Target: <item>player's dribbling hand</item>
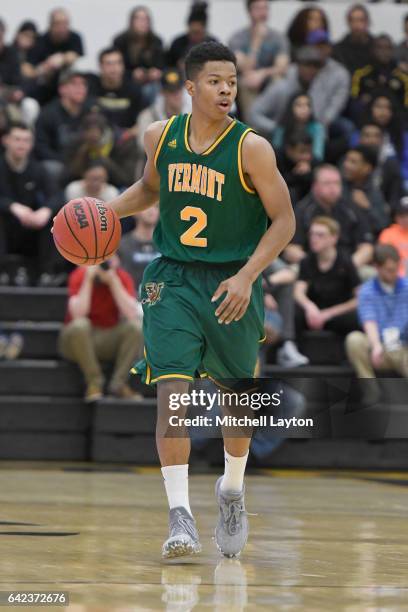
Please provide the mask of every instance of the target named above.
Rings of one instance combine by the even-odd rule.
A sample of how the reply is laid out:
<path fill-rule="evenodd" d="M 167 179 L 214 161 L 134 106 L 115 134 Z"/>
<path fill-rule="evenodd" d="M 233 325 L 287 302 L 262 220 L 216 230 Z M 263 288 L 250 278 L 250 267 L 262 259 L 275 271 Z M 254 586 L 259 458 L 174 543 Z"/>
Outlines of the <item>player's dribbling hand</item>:
<path fill-rule="evenodd" d="M 252 283 L 249 277 L 241 271 L 235 275 L 221 282 L 214 294 L 211 301 L 215 302 L 227 291 L 227 295 L 217 308 L 214 315 L 218 317 L 218 323 L 222 323 L 229 324 L 233 321 L 238 321 L 244 316 L 250 301 L 252 287 Z"/>

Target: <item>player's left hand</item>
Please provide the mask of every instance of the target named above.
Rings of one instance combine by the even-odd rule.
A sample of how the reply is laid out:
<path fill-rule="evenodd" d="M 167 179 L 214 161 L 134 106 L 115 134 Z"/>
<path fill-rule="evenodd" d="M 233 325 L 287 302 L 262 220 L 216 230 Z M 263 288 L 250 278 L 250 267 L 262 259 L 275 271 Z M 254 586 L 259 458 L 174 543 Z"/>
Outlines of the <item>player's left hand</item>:
<path fill-rule="evenodd" d="M 244 315 L 250 302 L 252 287 L 252 283 L 250 279 L 244 272 L 240 271 L 235 275 L 221 282 L 214 294 L 211 301 L 215 303 L 226 291 L 227 295 L 217 308 L 214 315 L 218 317 L 218 323 L 222 323 L 229 324 L 233 321 L 239 321 Z"/>

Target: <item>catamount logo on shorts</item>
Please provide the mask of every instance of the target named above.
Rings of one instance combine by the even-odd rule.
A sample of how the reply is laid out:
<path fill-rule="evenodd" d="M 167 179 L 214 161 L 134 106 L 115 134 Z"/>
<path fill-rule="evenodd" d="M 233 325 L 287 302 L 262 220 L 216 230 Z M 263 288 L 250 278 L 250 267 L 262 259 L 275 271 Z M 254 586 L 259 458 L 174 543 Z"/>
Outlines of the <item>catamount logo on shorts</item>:
<path fill-rule="evenodd" d="M 161 298 L 161 292 L 164 286 L 164 282 L 157 283 L 153 282 L 145 283 L 145 289 L 147 296 L 146 298 L 142 299 L 142 304 L 147 304 L 150 306 L 152 306 L 158 302 Z"/>

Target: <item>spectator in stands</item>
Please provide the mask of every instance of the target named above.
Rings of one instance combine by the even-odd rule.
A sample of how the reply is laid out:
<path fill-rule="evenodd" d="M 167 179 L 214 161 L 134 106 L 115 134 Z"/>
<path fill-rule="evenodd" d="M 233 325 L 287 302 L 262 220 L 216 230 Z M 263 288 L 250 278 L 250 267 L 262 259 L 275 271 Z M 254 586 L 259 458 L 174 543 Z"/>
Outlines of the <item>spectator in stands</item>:
<path fill-rule="evenodd" d="M 112 126 L 119 129 L 122 133 L 122 138 L 132 137 L 136 135 L 136 121 L 139 113 L 145 105 L 141 89 L 137 82 L 125 76 L 125 67 L 121 51 L 112 47 L 102 50 L 99 55 L 100 75 L 89 75 L 89 94 L 97 100 L 98 105 Z"/>
<path fill-rule="evenodd" d="M 307 44 L 307 38 L 310 33 L 319 30 L 323 30 L 329 33 L 329 26 L 327 17 L 324 11 L 320 8 L 316 6 L 303 8 L 296 14 L 288 28 L 287 35 L 291 44 L 292 52 L 292 58 L 295 59 L 298 51 L 301 47 Z"/>
<path fill-rule="evenodd" d="M 374 233 L 377 234 L 390 223 L 390 210 L 381 192 L 376 186 L 373 181 L 373 175 L 376 168 L 377 160 L 377 155 L 375 149 L 362 145 L 358 145 L 349 149 L 343 163 L 343 175 L 344 183 L 343 187 L 346 198 L 352 200 L 356 206 L 367 212 L 371 220 Z"/>
<path fill-rule="evenodd" d="M 165 63 L 165 55 L 161 38 L 153 31 L 151 14 L 146 6 L 140 6 L 132 10 L 130 15 L 128 29 L 114 38 L 113 45 L 121 51 L 124 59 L 126 70 L 131 74 L 134 81 L 138 84 L 143 87 L 144 94 L 150 103 L 156 94 L 158 86 Z"/>
<path fill-rule="evenodd" d="M 294 94 L 300 92 L 307 93 L 311 99 L 315 118 L 327 128 L 338 118 L 348 99 L 349 87 L 349 77 L 347 71 L 339 64 L 330 58 L 325 60 L 317 48 L 308 46 L 300 49 L 297 58 L 296 64 L 290 66 L 286 76 L 270 84 L 260 96 L 255 100 L 250 113 L 251 124 L 267 138 L 272 139 L 274 131 L 286 111 L 289 101 Z"/>
<path fill-rule="evenodd" d="M 397 65 L 395 58 L 395 53 L 394 44 L 390 36 L 386 34 L 381 34 L 374 39 L 372 57 L 370 63 L 356 70 L 352 76 L 351 96 L 352 100 L 352 113 L 355 120 L 362 114 L 373 98 L 374 95 L 382 91 L 391 92 L 401 110 L 408 110 L 408 77 Z"/>
<path fill-rule="evenodd" d="M 111 180 L 116 187 L 120 188 L 129 186 L 134 181 L 137 152 L 135 138 L 121 139 L 109 125 L 105 116 L 96 111 L 84 117 L 77 135 L 66 149 L 65 158 L 65 166 L 63 178 L 64 183 L 81 178 L 92 160 L 103 159 Z"/>
<path fill-rule="evenodd" d="M 331 57 L 332 53 L 332 45 L 328 33 L 324 30 L 316 30 L 308 34 L 307 40 L 307 44 L 317 48 L 323 60 L 326 71 L 336 75 L 341 85 L 337 90 L 337 101 L 332 100 L 332 104 L 337 103 L 339 109 L 336 116 L 331 120 L 328 139 L 341 137 L 343 135 L 350 136 L 354 128 L 353 123 L 345 117 L 341 116 L 341 112 L 345 107 L 349 97 L 350 77 L 348 72 L 342 64 Z"/>
<path fill-rule="evenodd" d="M 358 328 L 356 290 L 360 283 L 357 271 L 351 259 L 337 249 L 337 244 L 340 233 L 340 226 L 334 219 L 327 217 L 315 217 L 312 222 L 309 233 L 311 253 L 301 260 L 298 280 L 295 285 L 295 299 L 298 307 L 296 324 L 298 335 L 305 329 L 316 330 L 327 329 L 335 332 L 343 336 Z"/>
<path fill-rule="evenodd" d="M 367 121 L 371 122 L 379 126 L 384 131 L 384 144 L 401 160 L 408 157 L 408 154 L 404 152 L 403 121 L 400 111 L 391 93 L 387 91 L 382 92 L 374 95 L 367 109 Z"/>
<path fill-rule="evenodd" d="M 288 67 L 289 55 L 289 43 L 286 37 L 276 30 L 271 29 L 268 25 L 269 9 L 269 0 L 245 0 L 251 24 L 235 33 L 230 40 L 228 45 L 235 54 L 237 59 L 237 67 L 240 74 L 239 100 L 240 112 L 245 117 L 254 98 L 262 89 L 268 81 L 284 75 Z"/>
<path fill-rule="evenodd" d="M 21 77 L 19 59 L 16 50 L 10 45 L 5 45 L 5 35 L 6 27 L 4 22 L 0 19 L 0 95 L 2 100 L 7 100 L 9 95 L 13 92 L 5 92 L 5 86 L 12 86 L 19 91 L 21 98 L 24 95 L 20 87 L 21 83 Z"/>
<path fill-rule="evenodd" d="M 84 172 L 81 180 L 74 181 L 67 185 L 64 195 L 65 202 L 75 199 L 85 197 L 90 197 L 105 201 L 109 201 L 115 198 L 119 193 L 118 189 L 108 183 L 109 176 L 105 161 L 102 159 L 96 159 L 90 163 Z"/>
<path fill-rule="evenodd" d="M 408 13 L 404 18 L 403 22 L 404 26 L 404 38 L 401 42 L 396 48 L 396 59 L 398 66 L 404 73 L 408 73 Z"/>
<path fill-rule="evenodd" d="M 174 68 L 168 68 L 163 71 L 161 82 L 161 89 L 154 103 L 140 113 L 137 124 L 138 165 L 136 174 L 137 178 L 141 176 L 145 162 L 144 135 L 147 128 L 152 122 L 157 121 L 166 120 L 175 115 L 191 112 L 191 99 L 186 92 L 184 88 L 184 82 L 180 71 Z"/>
<path fill-rule="evenodd" d="M 207 15 L 207 2 L 195 1 L 191 7 L 189 16 L 187 21 L 188 29 L 186 33 L 174 39 L 167 53 L 167 65 L 171 67 L 177 67 L 180 69 L 184 69 L 184 59 L 190 49 L 197 44 L 207 41 L 213 41 L 216 39 L 207 33 L 207 28 L 208 17 Z"/>
<path fill-rule="evenodd" d="M 146 210 L 139 213 L 135 216 L 136 225 L 134 230 L 124 235 L 120 244 L 119 253 L 123 268 L 132 276 L 136 289 L 139 290 L 145 267 L 159 255 L 153 241 L 153 233 L 159 217 L 159 209 L 156 205 Z"/>
<path fill-rule="evenodd" d="M 85 402 L 95 402 L 103 397 L 104 378 L 100 361 L 115 361 L 112 377 L 108 389 L 109 394 L 126 399 L 135 399 L 135 394 L 127 383 L 129 371 L 140 353 L 142 346 L 141 320 L 133 282 L 128 273 L 120 267 L 119 257 L 113 256 L 106 268 L 100 266 L 78 267 L 70 275 L 68 285 L 69 296 L 65 321 L 59 340 L 59 349 L 64 358 L 76 362 L 85 377 L 86 385 Z"/>
<path fill-rule="evenodd" d="M 314 218 L 322 216 L 331 218 L 337 221 L 340 227 L 340 231 L 337 249 L 350 258 L 358 269 L 371 263 L 373 252 L 372 244 L 374 240 L 367 216 L 364 211 L 344 199 L 340 171 L 334 166 L 325 164 L 315 170 L 312 189 L 309 195 L 305 197 L 303 201 L 299 203 L 295 211 L 296 215 L 296 231 L 292 242 L 284 251 L 285 257 L 289 263 L 298 263 L 305 257 L 308 250 L 308 236 L 311 225 Z"/>
<path fill-rule="evenodd" d="M 53 183 L 45 169 L 30 157 L 33 146 L 33 135 L 30 129 L 22 124 L 15 124 L 10 127 L 7 134 L 3 139 L 5 151 L 4 156 L 0 158 L 0 255 L 12 254 L 25 256 L 36 260 L 38 275 L 53 273 L 58 257 L 52 241 L 52 237 L 50 232 L 52 215 L 55 202 L 54 198 Z"/>
<path fill-rule="evenodd" d="M 284 142 L 283 150 L 277 152 L 277 164 L 280 172 L 288 186 L 292 202 L 294 206 L 309 192 L 312 184 L 313 170 L 317 163 L 313 157 L 312 144 L 312 137 L 302 128 L 287 132 Z"/>
<path fill-rule="evenodd" d="M 273 133 L 272 143 L 276 151 L 282 149 L 283 143 L 287 134 L 292 131 L 302 128 L 307 131 L 312 140 L 312 150 L 314 159 L 318 161 L 322 161 L 324 157 L 325 137 L 325 131 L 323 125 L 314 119 L 311 97 L 303 93 L 297 93 L 292 96 L 288 103 L 286 111 Z"/>
<path fill-rule="evenodd" d="M 36 130 L 36 145 L 35 150 L 37 158 L 42 161 L 46 168 L 58 179 L 62 172 L 64 165 L 63 161 L 68 147 L 77 136 L 83 119 L 89 112 L 91 103 L 87 100 L 88 90 L 85 77 L 80 73 L 72 71 L 68 71 L 61 74 L 59 81 L 59 97 L 43 108 L 38 119 Z"/>
<path fill-rule="evenodd" d="M 346 338 L 346 349 L 347 355 L 358 377 L 362 379 L 375 379 L 375 370 L 393 370 L 408 378 L 408 279 L 398 276 L 400 258 L 397 250 L 392 245 L 377 245 L 374 256 L 378 277 L 367 281 L 360 289 L 358 299 L 358 313 L 364 331 L 355 331 Z M 366 404 L 375 403 L 379 398 L 379 391 L 378 384 L 364 385 L 362 402 Z"/>
<path fill-rule="evenodd" d="M 346 15 L 346 19 L 349 31 L 339 42 L 335 44 L 333 51 L 333 58 L 343 64 L 351 75 L 360 68 L 369 64 L 372 57 L 373 36 L 370 32 L 370 16 L 368 11 L 364 4 L 359 3 L 351 6 L 348 10 Z"/>
<path fill-rule="evenodd" d="M 14 39 L 13 46 L 17 54 L 23 76 L 29 76 L 30 72 L 31 71 L 25 72 L 28 55 L 31 50 L 35 45 L 38 37 L 38 32 L 36 24 L 32 21 L 24 21 L 20 26 L 17 31 Z"/>
<path fill-rule="evenodd" d="M 5 32 L 6 30 L 4 22 L 0 19 L 0 107 L 3 111 L 5 123 L 10 122 L 25 122 L 31 126 L 38 115 L 39 109 L 38 103 L 33 99 L 25 97 L 18 53 L 13 45 L 5 45 Z"/>
<path fill-rule="evenodd" d="M 279 345 L 276 356 L 278 364 L 284 367 L 298 367 L 309 362 L 308 358 L 300 353 L 295 342 L 295 305 L 293 291 L 296 274 L 293 269 L 278 258 L 263 272 L 264 285 L 265 331 L 266 338 L 264 346 Z"/>
<path fill-rule="evenodd" d="M 399 275 L 408 277 L 408 197 L 404 195 L 401 199 L 395 211 L 395 223 L 383 230 L 379 237 L 379 242 L 383 244 L 389 244 L 395 247 L 399 254 L 400 260 Z"/>
<path fill-rule="evenodd" d="M 400 165 L 396 157 L 395 150 L 386 143 L 383 130 L 378 125 L 371 123 L 366 123 L 361 129 L 359 137 L 359 144 L 370 147 L 376 151 L 377 155 L 377 166 L 373 174 L 373 182 L 376 187 L 380 189 L 386 202 L 393 211 L 403 194 L 402 178 L 401 176 Z"/>
<path fill-rule="evenodd" d="M 83 55 L 84 50 L 81 36 L 70 29 L 70 18 L 68 12 L 62 8 L 57 8 L 50 12 L 48 31 L 39 36 L 33 48 L 29 51 L 25 68 L 25 75 L 33 79 L 33 92 L 42 105 L 48 102 L 57 95 L 58 87 L 58 80 L 61 73 L 72 67 L 76 60 Z"/>

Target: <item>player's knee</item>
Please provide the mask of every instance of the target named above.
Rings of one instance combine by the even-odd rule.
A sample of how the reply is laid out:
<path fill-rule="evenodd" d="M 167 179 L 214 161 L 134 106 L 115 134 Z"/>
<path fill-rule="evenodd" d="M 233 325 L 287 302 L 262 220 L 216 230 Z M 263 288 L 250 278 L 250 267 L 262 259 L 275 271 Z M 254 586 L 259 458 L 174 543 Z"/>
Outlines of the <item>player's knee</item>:
<path fill-rule="evenodd" d="M 184 406 L 185 400 L 185 394 L 187 394 L 189 390 L 189 383 L 179 380 L 165 380 L 157 383 L 158 409 L 158 414 L 166 413 L 170 410 L 181 409 L 186 410 L 186 406 Z"/>

